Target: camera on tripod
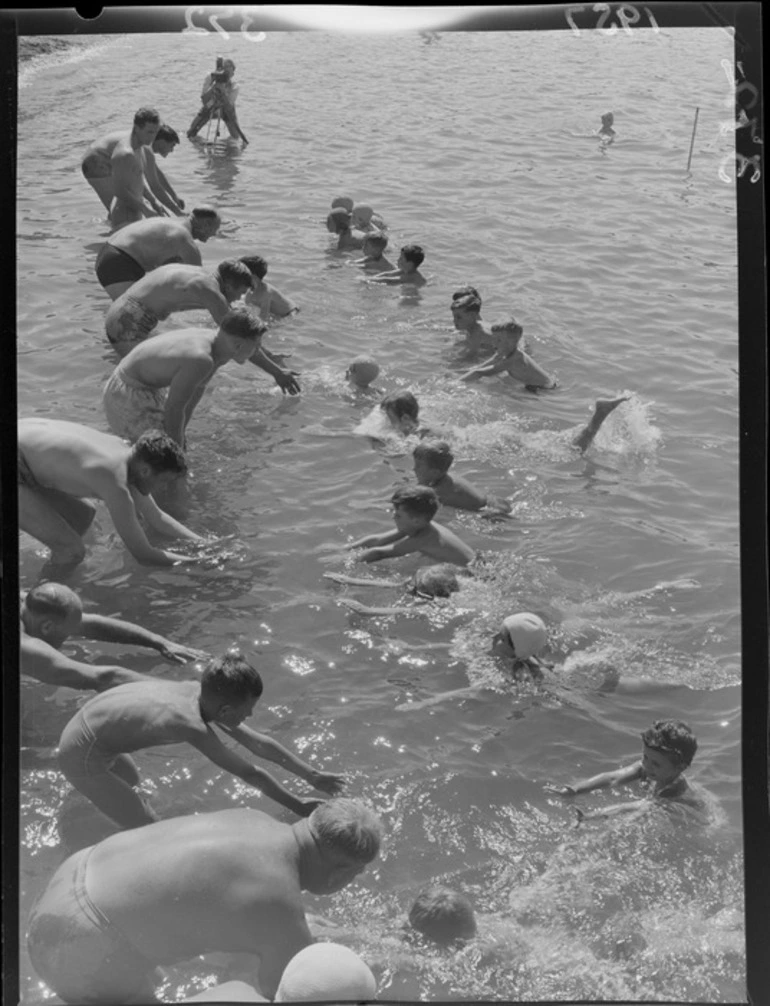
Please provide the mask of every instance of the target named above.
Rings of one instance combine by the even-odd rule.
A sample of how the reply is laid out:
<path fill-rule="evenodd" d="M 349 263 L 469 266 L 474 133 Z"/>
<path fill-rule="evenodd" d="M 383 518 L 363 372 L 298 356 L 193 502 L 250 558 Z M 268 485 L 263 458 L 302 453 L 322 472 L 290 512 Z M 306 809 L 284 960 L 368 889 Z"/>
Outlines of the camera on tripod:
<path fill-rule="evenodd" d="M 224 64 L 223 57 L 217 57 L 215 71 L 211 73 L 212 83 L 217 84 L 226 83 L 229 79 L 229 74 L 224 68 Z"/>

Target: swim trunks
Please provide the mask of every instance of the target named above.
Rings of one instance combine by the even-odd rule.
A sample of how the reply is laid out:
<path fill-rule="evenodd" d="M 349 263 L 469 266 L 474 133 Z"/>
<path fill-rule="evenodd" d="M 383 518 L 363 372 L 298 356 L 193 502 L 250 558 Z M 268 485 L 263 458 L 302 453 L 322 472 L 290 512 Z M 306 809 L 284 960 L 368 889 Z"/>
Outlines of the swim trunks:
<path fill-rule="evenodd" d="M 118 343 L 132 347 L 147 338 L 158 323 L 159 319 L 157 315 L 149 309 L 139 300 L 127 291 L 116 300 L 109 309 L 105 317 L 105 328 L 108 339 L 114 345 Z"/>
<path fill-rule="evenodd" d="M 105 242 L 98 255 L 95 264 L 96 275 L 101 285 L 105 288 L 116 283 L 135 282 L 146 274 L 144 268 L 128 253 Z"/>
<path fill-rule="evenodd" d="M 111 157 L 98 151 L 91 151 L 85 157 L 81 165 L 82 173 L 86 179 L 94 178 L 95 179 L 111 177 L 112 173 Z"/>
<path fill-rule="evenodd" d="M 155 964 L 142 955 L 89 897 L 87 885 L 88 862 L 93 850 L 93 845 L 68 858 L 55 873 L 45 891 L 32 910 L 28 933 L 28 949 L 31 962 L 38 976 L 65 1002 L 109 1006 L 133 1000 L 153 1001 L 153 973 Z"/>
<path fill-rule="evenodd" d="M 152 387 L 126 377 L 119 364 L 105 386 L 102 398 L 103 407 L 110 427 L 117 435 L 135 442 L 146 430 L 163 428 L 167 389 Z"/>
<path fill-rule="evenodd" d="M 118 759 L 125 756 L 105 750 L 100 744 L 87 719 L 86 711 L 82 708 L 69 722 L 62 733 L 59 744 L 58 760 L 60 769 L 69 782 L 101 811 L 124 828 L 139 827 L 157 821 L 157 817 L 145 804 L 140 795 L 114 768 Z"/>

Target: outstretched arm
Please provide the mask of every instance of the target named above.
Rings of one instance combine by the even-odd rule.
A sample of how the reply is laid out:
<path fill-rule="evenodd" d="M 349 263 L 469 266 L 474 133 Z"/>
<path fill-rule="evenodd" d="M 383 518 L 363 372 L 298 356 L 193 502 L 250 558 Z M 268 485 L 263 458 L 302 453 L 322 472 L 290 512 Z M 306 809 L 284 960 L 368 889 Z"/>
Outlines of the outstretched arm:
<path fill-rule="evenodd" d="M 292 395 L 298 394 L 301 389 L 296 379 L 298 375 L 294 372 L 281 368 L 270 352 L 260 345 L 250 358 L 250 362 L 272 376 L 283 392 Z"/>
<path fill-rule="evenodd" d="M 83 614 L 79 634 L 89 639 L 107 642 L 148 647 L 157 651 L 167 659 L 177 663 L 184 663 L 188 661 L 202 658 L 206 656 L 205 652 L 183 646 L 147 630 L 140 626 L 111 617 L 89 614 Z"/>
<path fill-rule="evenodd" d="M 190 530 L 159 508 L 151 496 L 142 496 L 137 493 L 136 508 L 145 518 L 153 529 L 170 537 L 183 538 L 190 540 L 203 541 L 204 537 Z"/>
<path fill-rule="evenodd" d="M 348 549 L 364 548 L 374 546 L 386 545 L 397 541 L 405 535 L 396 529 L 385 533 L 366 536 L 348 545 Z"/>
<path fill-rule="evenodd" d="M 344 786 L 344 778 L 337 774 L 320 772 L 268 736 L 257 732 L 248 727 L 242 725 L 234 728 L 219 726 L 222 730 L 255 755 L 276 764 L 307 782 L 313 787 L 334 795 L 340 792 Z"/>
<path fill-rule="evenodd" d="M 604 787 L 617 785 L 636 780 L 642 776 L 642 762 L 638 761 L 630 766 L 613 771 L 602 773 L 581 782 L 563 787 L 549 787 L 564 795 L 572 795 L 585 792 Z"/>
<path fill-rule="evenodd" d="M 144 513 L 152 527 L 156 527 L 159 522 L 154 513 L 162 514 L 149 496 L 145 497 L 132 488 L 108 486 L 100 494 L 106 505 L 114 523 L 116 530 L 132 555 L 141 563 L 168 566 L 180 561 L 192 561 L 180 555 L 157 548 L 150 544 L 138 519 L 138 513 Z M 170 527 L 181 529 L 182 534 L 175 530 L 167 530 L 167 534 L 183 537 L 200 538 L 166 515 Z"/>
<path fill-rule="evenodd" d="M 116 666 L 104 666 L 92 665 L 76 661 L 64 655 L 44 641 L 23 634 L 21 638 L 21 673 L 44 683 L 56 686 L 83 690 L 88 689 L 103 691 L 121 684 L 150 679 L 146 675 Z"/>

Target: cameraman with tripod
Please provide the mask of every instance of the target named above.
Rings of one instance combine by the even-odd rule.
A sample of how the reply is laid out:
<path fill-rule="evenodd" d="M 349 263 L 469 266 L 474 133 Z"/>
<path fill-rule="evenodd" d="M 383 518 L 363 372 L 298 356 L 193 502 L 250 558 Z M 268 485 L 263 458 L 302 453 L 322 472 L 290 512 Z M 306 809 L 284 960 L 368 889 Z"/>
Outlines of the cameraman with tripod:
<path fill-rule="evenodd" d="M 187 132 L 189 138 L 194 138 L 205 123 L 209 121 L 209 133 L 212 121 L 216 122 L 215 139 L 218 139 L 221 125 L 224 120 L 231 137 L 240 138 L 244 144 L 248 144 L 248 140 L 242 131 L 238 122 L 235 107 L 238 90 L 238 86 L 231 81 L 236 67 L 232 60 L 218 57 L 215 70 L 205 78 L 201 95 L 202 107 L 196 116 Z"/>

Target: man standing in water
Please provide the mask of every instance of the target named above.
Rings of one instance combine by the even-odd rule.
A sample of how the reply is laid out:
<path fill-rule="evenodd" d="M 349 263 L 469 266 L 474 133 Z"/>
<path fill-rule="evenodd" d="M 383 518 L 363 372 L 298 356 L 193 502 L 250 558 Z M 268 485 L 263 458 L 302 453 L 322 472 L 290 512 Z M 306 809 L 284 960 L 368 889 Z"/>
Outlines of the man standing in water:
<path fill-rule="evenodd" d="M 313 942 L 302 903 L 302 891 L 327 896 L 345 888 L 378 856 L 383 835 L 380 819 L 361 801 L 339 797 L 323 804 L 290 826 L 258 810 L 240 808 L 169 819 L 114 835 L 72 856 L 60 866 L 32 912 L 28 933 L 29 955 L 36 973 L 67 1003 L 102 1003 L 155 1002 L 155 986 L 162 977 L 156 968 L 213 951 L 254 954 L 259 958 L 258 986 L 272 1001 L 287 963 L 299 951 Z"/>
<path fill-rule="evenodd" d="M 87 498 L 104 500 L 118 533 L 136 560 L 147 565 L 168 566 L 193 559 L 151 546 L 139 521 L 140 514 L 154 531 L 171 537 L 199 541 L 203 539 L 160 509 L 150 494 L 168 486 L 187 472 L 183 452 L 170 437 L 157 430 L 147 431 L 131 448 L 121 439 L 76 423 L 42 418 L 27 418 L 18 422 L 18 509 L 20 529 L 50 548 L 52 566 L 75 566 L 85 558 L 84 535 L 92 523 L 96 510 Z"/>
<path fill-rule="evenodd" d="M 227 126 L 231 137 L 241 139 L 246 146 L 248 142 L 240 127 L 235 109 L 238 87 L 232 80 L 236 68 L 232 59 L 222 59 L 220 56 L 217 60 L 215 72 L 207 75 L 204 80 L 201 96 L 202 106 L 188 129 L 187 136 L 191 139 L 195 138 L 202 126 L 212 118 L 220 116 Z"/>
<path fill-rule="evenodd" d="M 201 266 L 202 258 L 195 241 L 205 242 L 216 234 L 221 222 L 218 212 L 210 206 L 201 206 L 193 209 L 188 216 L 180 220 L 161 219 L 155 218 L 130 224 L 110 236 L 99 252 L 95 264 L 97 278 L 112 300 L 116 300 L 131 286 L 148 272 L 168 263 L 179 263 Z"/>
<path fill-rule="evenodd" d="M 81 164 L 82 173 L 99 197 L 109 214 L 113 200 L 120 194 L 123 205 L 122 214 L 132 205 L 136 215 L 131 218 L 137 220 L 142 216 L 163 215 L 166 211 L 150 196 L 145 204 L 143 197 L 144 184 L 142 148 L 152 143 L 160 127 L 160 119 L 156 109 L 142 108 L 135 113 L 133 128 L 129 133 L 124 130 L 110 133 L 95 142 L 88 150 Z M 135 179 L 138 172 L 141 183 L 137 193 Z M 117 223 L 111 216 L 112 223 Z"/>

